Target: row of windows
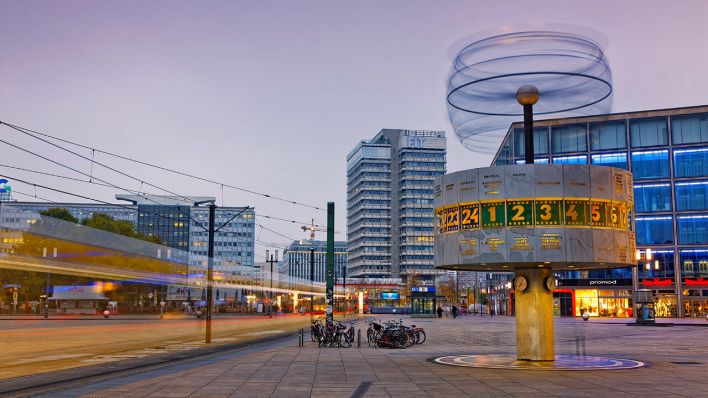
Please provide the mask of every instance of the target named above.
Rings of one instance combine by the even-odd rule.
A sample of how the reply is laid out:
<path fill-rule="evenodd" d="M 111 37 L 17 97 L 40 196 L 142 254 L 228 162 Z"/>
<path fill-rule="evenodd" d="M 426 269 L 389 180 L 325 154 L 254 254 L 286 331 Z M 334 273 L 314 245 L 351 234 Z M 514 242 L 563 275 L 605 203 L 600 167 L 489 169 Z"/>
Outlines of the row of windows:
<path fill-rule="evenodd" d="M 662 150 L 636 151 L 631 153 L 632 165 L 631 169 L 635 180 L 670 178 L 669 149 Z M 674 177 L 679 178 L 708 176 L 708 148 L 673 149 Z M 611 166 L 625 169 L 629 169 L 626 152 L 615 153 L 591 154 L 591 164 Z M 588 164 L 588 155 L 572 155 L 570 156 L 554 156 L 551 160 L 556 164 Z M 536 164 L 548 164 L 548 158 L 535 159 Z M 523 160 L 519 159 L 515 163 L 524 164 Z"/>
<path fill-rule="evenodd" d="M 534 127 L 534 152 L 539 154 L 588 151 L 588 140 L 591 150 L 606 150 L 627 148 L 626 121 L 617 121 L 559 126 L 550 128 L 550 149 L 548 127 Z M 631 148 L 641 147 L 664 146 L 668 145 L 669 139 L 668 121 L 666 117 L 646 119 L 629 120 L 629 136 Z M 696 115 L 676 116 L 671 118 L 672 135 L 671 142 L 676 145 L 708 142 L 708 114 L 694 114 Z M 515 129 L 513 139 L 514 153 L 516 157 L 524 156 L 524 129 Z"/>
<path fill-rule="evenodd" d="M 235 256 L 242 257 L 240 256 L 250 257 L 254 254 L 253 253 L 249 251 L 242 252 L 222 251 L 215 251 L 215 256 Z M 206 256 L 208 255 L 208 251 L 192 251 L 191 253 L 195 255 L 201 255 Z"/>
<path fill-rule="evenodd" d="M 669 183 L 659 183 L 657 184 L 638 185 L 634 187 L 635 203 L 635 208 L 637 212 L 653 212 L 672 211 L 671 196 L 671 187 Z M 675 182 L 675 191 L 676 211 L 708 210 L 708 181 L 697 181 L 693 182 Z"/>
<path fill-rule="evenodd" d="M 638 245 L 657 245 L 672 244 L 676 243 L 681 244 L 708 244 L 708 215 L 695 215 L 691 216 L 677 216 L 677 224 L 678 242 L 675 242 L 673 230 L 673 223 L 672 216 L 640 217 L 636 217 L 636 239 Z"/>

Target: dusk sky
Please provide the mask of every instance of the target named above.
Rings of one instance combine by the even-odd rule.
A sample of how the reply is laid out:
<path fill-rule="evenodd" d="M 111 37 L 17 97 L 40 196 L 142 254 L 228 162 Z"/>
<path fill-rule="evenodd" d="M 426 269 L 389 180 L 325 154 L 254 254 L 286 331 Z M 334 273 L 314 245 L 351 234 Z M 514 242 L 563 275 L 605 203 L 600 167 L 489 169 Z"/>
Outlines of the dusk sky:
<path fill-rule="evenodd" d="M 603 34 L 614 77 L 614 112 L 708 104 L 707 1 L 549 1 L 517 2 L 463 1 L 97 1 L 0 1 L 0 120 L 99 148 L 249 189 L 324 207 L 327 201 L 336 201 L 338 240 L 346 240 L 346 155 L 359 140 L 371 138 L 382 128 L 446 130 L 448 138 L 448 171 L 489 165 L 490 158 L 464 150 L 451 129 L 444 100 L 452 47 L 465 37 L 504 26 L 565 24 L 589 27 Z M 222 205 L 222 188 L 99 155 L 98 160 L 182 195 L 216 196 Z M 223 194 L 224 206 L 255 205 L 257 214 L 307 221 L 313 218 L 324 224 L 327 214 L 228 189 Z M 113 202 L 117 189 L 52 178 L 0 167 L 0 173 Z M 90 164 L 23 136 L 3 125 L 0 137 L 88 173 Z M 0 142 L 0 163 L 76 177 L 82 175 L 27 155 Z M 307 237 L 296 225 L 261 218 L 258 222 L 296 240 Z M 142 184 L 94 166 L 93 175 L 136 191 Z M 57 201 L 84 201 L 39 189 L 37 195 Z M 263 230 L 260 240 L 285 244 L 287 239 Z M 14 190 L 34 194 L 34 188 L 12 181 Z M 256 245 L 257 262 L 266 249 Z M 145 186 L 141 190 L 157 194 L 165 193 Z M 16 193 L 17 200 L 34 200 Z"/>

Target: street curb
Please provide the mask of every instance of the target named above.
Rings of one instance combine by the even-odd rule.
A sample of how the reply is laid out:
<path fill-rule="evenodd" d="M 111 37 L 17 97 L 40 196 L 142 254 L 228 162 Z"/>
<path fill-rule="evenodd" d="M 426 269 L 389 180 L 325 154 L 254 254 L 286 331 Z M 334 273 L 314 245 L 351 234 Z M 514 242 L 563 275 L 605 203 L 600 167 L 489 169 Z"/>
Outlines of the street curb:
<path fill-rule="evenodd" d="M 299 330 L 243 342 L 227 343 L 184 351 L 161 354 L 135 359 L 129 359 L 98 365 L 92 365 L 69 369 L 13 378 L 0 381 L 0 397 L 23 397 L 50 392 L 59 388 L 63 389 L 75 386 L 81 381 L 90 379 L 92 384 L 126 375 L 122 373 L 131 373 L 143 369 L 148 370 L 152 367 L 158 368 L 162 365 L 171 366 L 178 362 L 201 358 L 217 354 L 221 355 L 231 351 L 235 351 L 288 339 L 298 335 Z"/>

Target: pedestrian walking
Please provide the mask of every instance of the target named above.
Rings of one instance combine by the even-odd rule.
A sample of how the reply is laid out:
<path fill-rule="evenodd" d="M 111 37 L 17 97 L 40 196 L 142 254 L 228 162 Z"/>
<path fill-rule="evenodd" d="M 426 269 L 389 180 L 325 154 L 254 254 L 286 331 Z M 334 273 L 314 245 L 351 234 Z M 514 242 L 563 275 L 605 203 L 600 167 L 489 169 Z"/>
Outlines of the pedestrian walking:
<path fill-rule="evenodd" d="M 453 318 L 457 318 L 458 314 L 458 309 L 454 304 L 452 307 L 452 314 Z"/>
<path fill-rule="evenodd" d="M 441 306 L 438 306 L 437 311 L 438 318 L 442 318 L 443 310 Z"/>

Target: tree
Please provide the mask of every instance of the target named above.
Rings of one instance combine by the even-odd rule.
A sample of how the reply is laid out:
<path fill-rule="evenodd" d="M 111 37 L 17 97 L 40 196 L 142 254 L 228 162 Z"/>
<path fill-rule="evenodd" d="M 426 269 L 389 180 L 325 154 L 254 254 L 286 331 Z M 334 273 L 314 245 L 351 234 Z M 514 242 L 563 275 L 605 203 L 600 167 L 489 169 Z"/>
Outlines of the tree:
<path fill-rule="evenodd" d="M 162 239 L 157 236 L 147 236 L 141 233 L 136 232 L 134 226 L 131 222 L 123 220 L 116 220 L 111 216 L 101 213 L 94 213 L 91 217 L 82 220 L 80 224 L 90 227 L 138 239 L 158 244 L 162 244 Z"/>
<path fill-rule="evenodd" d="M 50 208 L 50 209 L 40 212 L 40 215 L 54 218 L 74 223 L 78 223 L 78 219 L 77 219 L 65 208 Z"/>
<path fill-rule="evenodd" d="M 455 292 L 456 282 L 454 277 L 448 275 L 447 278 L 438 282 L 437 291 L 438 295 L 447 297 L 450 302 L 455 302 Z"/>

